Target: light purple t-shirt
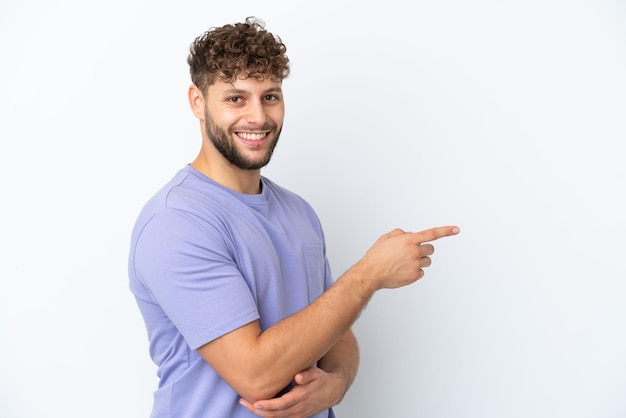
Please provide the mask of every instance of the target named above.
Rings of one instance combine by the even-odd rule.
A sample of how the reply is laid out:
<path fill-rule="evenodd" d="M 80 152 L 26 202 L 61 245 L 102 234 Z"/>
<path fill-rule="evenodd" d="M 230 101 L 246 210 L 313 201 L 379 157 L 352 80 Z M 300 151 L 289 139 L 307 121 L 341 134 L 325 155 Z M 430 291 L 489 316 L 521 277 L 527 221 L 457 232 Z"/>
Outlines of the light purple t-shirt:
<path fill-rule="evenodd" d="M 257 417 L 238 404 L 240 396 L 218 376 L 196 351 L 201 346 L 258 318 L 263 330 L 305 307 L 333 283 L 326 258 L 323 232 L 318 218 L 308 203 L 262 176 L 262 193 L 257 195 L 240 194 L 214 182 L 190 166 L 186 166 L 145 205 L 138 218 L 132 234 L 129 262 L 130 289 L 134 294 L 148 330 L 151 357 L 158 367 L 159 387 L 155 392 L 152 418 L 228 418 Z M 327 411 L 315 417 L 333 417 L 332 411 Z"/>

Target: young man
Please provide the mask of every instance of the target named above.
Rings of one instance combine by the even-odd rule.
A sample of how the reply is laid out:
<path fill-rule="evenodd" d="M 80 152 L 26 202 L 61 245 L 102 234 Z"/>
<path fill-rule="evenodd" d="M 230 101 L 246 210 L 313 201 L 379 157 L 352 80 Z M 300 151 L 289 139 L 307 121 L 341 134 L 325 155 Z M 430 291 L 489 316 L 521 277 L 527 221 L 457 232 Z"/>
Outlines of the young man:
<path fill-rule="evenodd" d="M 340 401 L 356 376 L 359 356 L 357 342 L 350 328 L 370 298 L 378 289 L 405 286 L 421 278 L 435 248 L 428 241 L 458 233 L 457 227 L 441 227 L 417 233 L 395 230 L 380 237 L 362 259 L 334 282 L 325 255 L 324 235 L 318 218 L 307 202 L 262 176 L 260 170 L 269 162 L 283 125 L 284 105 L 281 83 L 290 71 L 284 44 L 253 19 L 245 22 L 211 29 L 193 42 L 188 60 L 193 83 L 187 92 L 192 112 L 199 119 L 203 142 L 197 158 L 173 177 L 144 207 L 133 231 L 129 262 L 130 288 L 134 294 L 148 329 L 151 356 L 158 367 L 159 387 L 154 396 L 153 418 L 298 417 L 334 417 L 331 407 Z"/>

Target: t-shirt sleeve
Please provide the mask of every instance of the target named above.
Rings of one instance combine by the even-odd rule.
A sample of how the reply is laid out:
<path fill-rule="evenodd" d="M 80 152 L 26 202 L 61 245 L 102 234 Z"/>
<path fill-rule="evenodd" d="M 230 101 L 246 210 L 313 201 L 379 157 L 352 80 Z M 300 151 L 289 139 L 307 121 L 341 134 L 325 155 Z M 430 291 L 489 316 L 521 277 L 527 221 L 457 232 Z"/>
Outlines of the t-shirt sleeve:
<path fill-rule="evenodd" d="M 183 211 L 165 210 L 153 216 L 142 229 L 136 241 L 134 260 L 135 273 L 153 299 L 154 303 L 158 304 L 182 335 L 193 350 L 260 317 L 257 306 L 250 290 L 233 259 L 223 234 L 215 226 L 202 221 Z"/>

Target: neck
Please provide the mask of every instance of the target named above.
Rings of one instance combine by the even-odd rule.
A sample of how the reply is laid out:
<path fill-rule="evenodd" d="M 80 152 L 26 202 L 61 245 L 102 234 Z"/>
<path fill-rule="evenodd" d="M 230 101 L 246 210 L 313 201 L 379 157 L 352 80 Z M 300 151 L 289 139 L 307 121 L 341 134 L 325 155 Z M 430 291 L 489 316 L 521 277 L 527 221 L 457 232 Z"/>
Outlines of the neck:
<path fill-rule="evenodd" d="M 229 163 L 224 161 L 213 161 L 210 165 L 209 162 L 201 153 L 191 164 L 192 167 L 219 184 L 240 193 L 247 194 L 257 194 L 261 193 L 261 183 L 260 179 L 261 175 L 260 170 L 243 170 L 233 166 Z"/>

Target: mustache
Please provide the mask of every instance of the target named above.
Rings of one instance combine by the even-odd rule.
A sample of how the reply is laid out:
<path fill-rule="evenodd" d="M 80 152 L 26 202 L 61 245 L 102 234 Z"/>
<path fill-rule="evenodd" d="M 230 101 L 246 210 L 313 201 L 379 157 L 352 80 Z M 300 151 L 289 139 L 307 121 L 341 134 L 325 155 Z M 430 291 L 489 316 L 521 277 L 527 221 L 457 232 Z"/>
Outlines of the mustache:
<path fill-rule="evenodd" d="M 253 127 L 249 126 L 233 126 L 228 128 L 228 133 L 240 132 L 244 131 L 245 132 L 272 131 L 276 131 L 277 125 L 273 123 L 267 122 L 261 126 L 257 126 Z"/>

